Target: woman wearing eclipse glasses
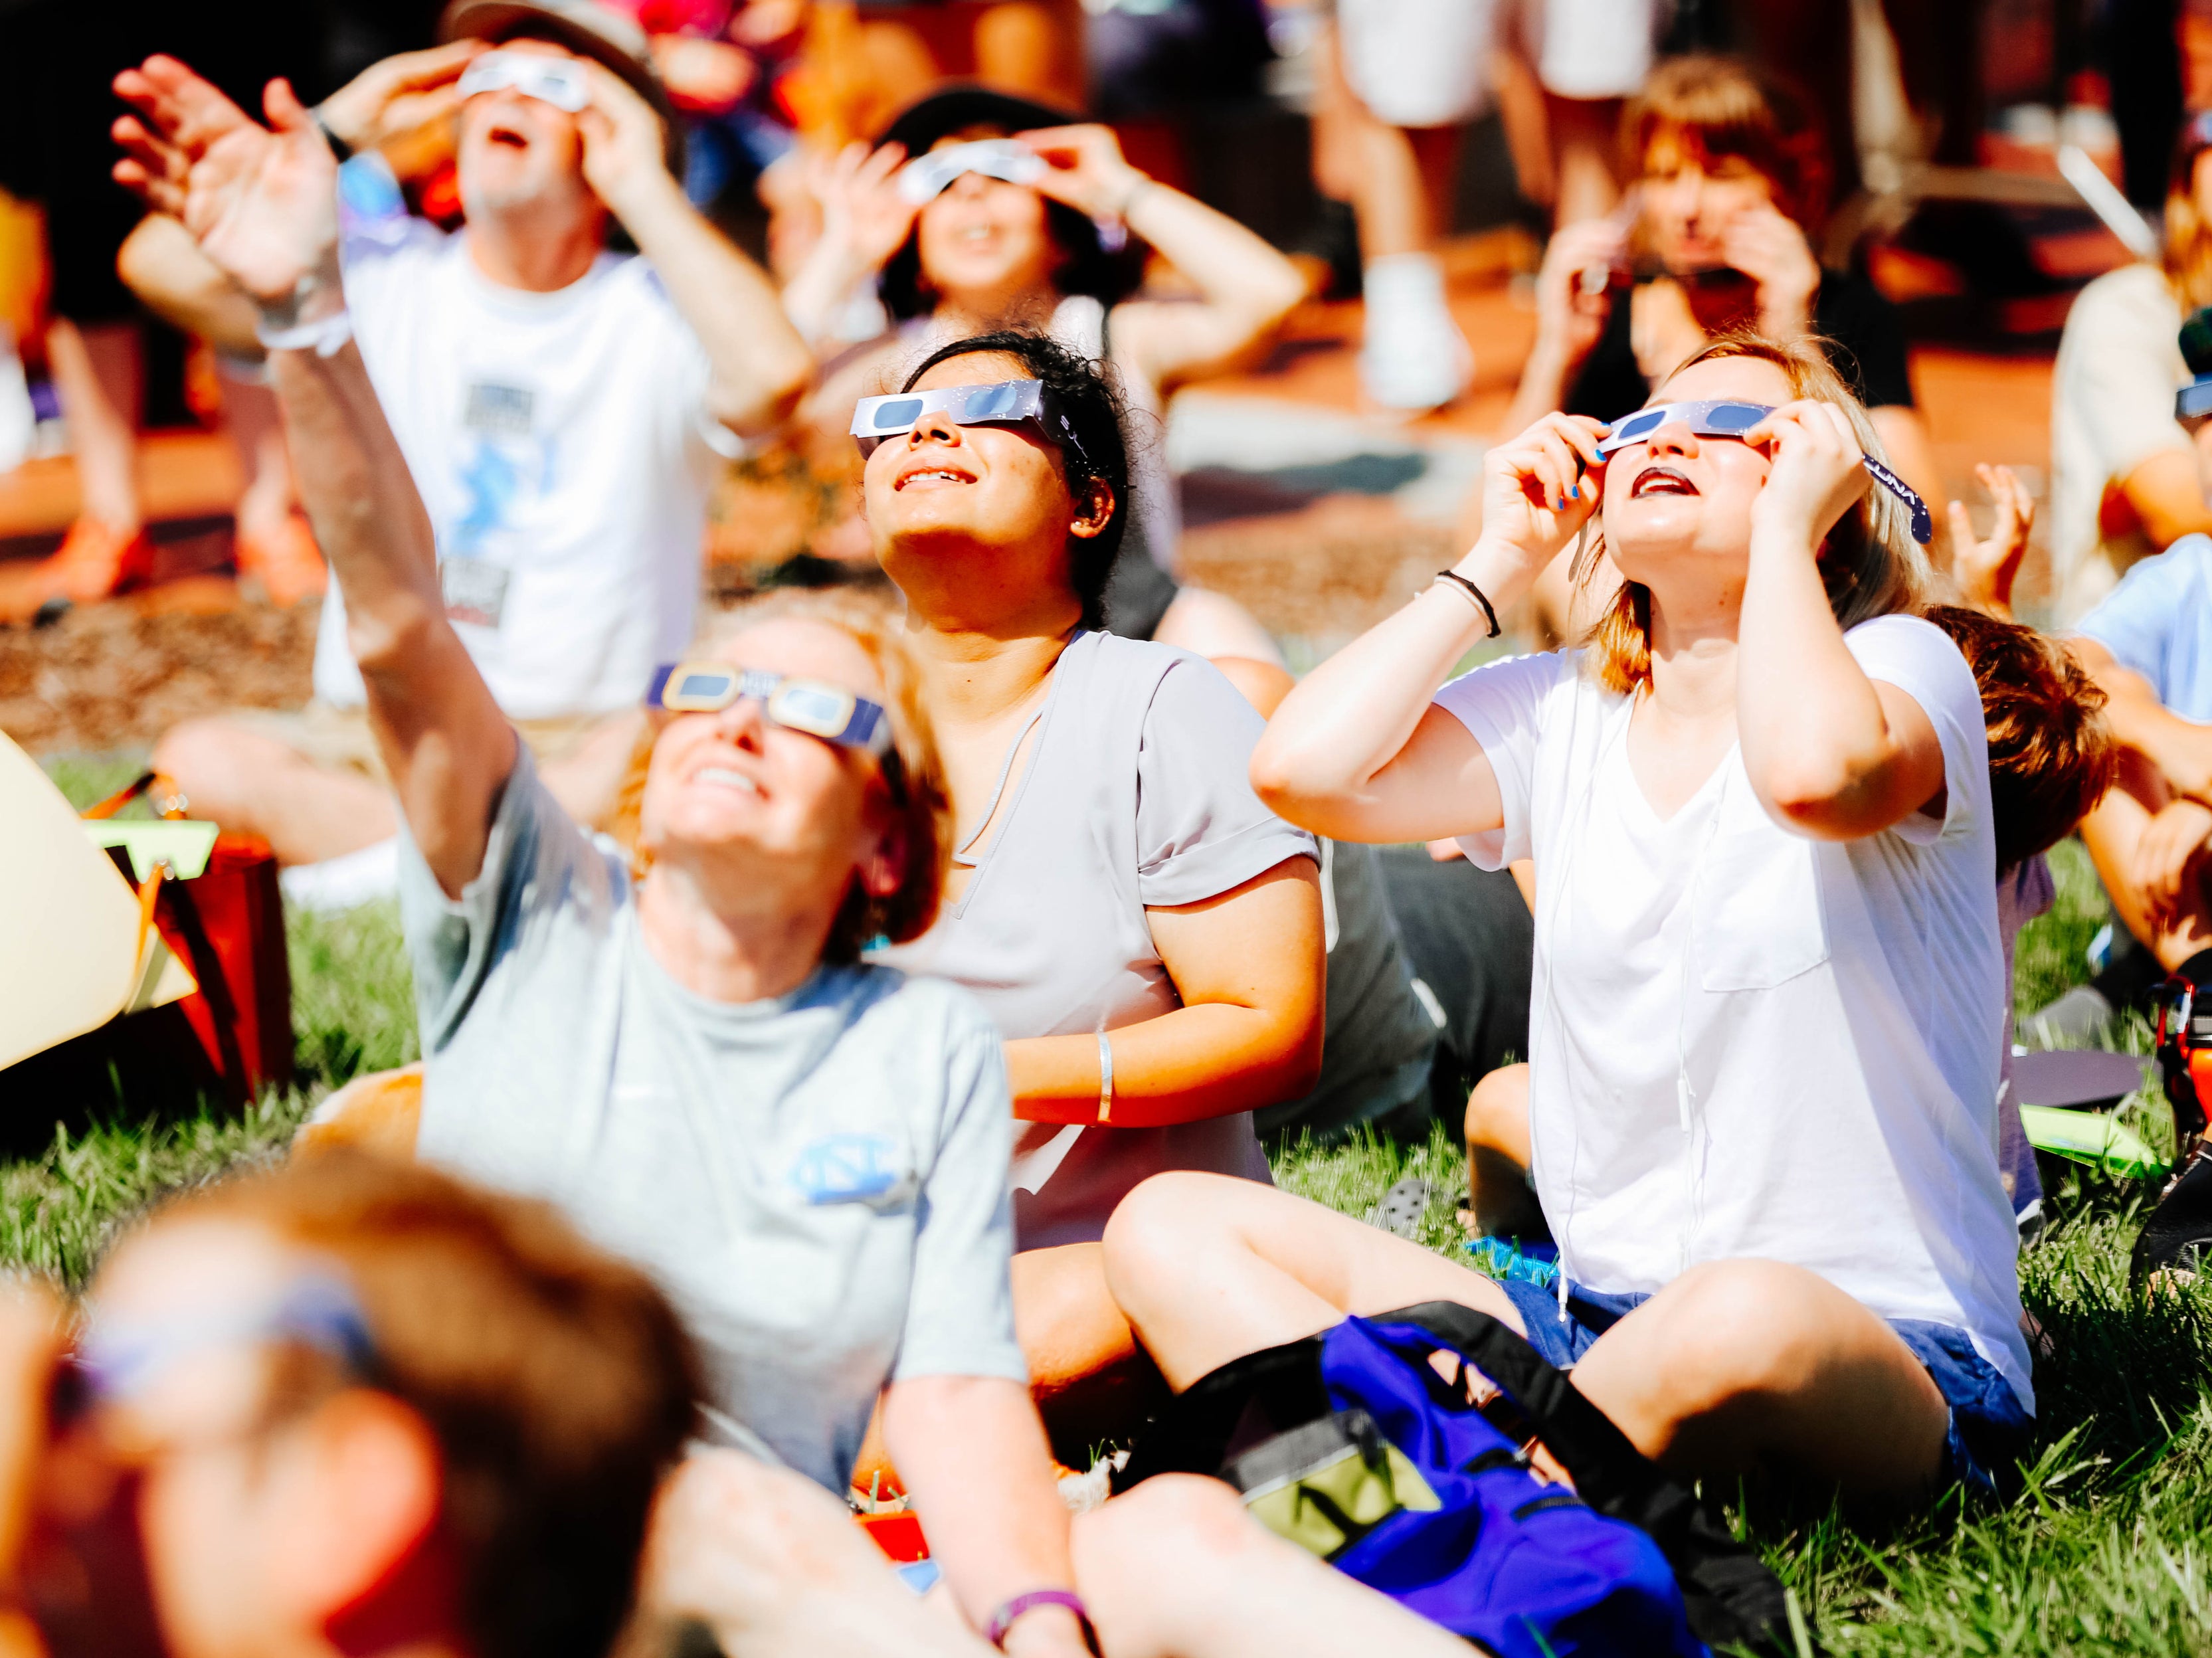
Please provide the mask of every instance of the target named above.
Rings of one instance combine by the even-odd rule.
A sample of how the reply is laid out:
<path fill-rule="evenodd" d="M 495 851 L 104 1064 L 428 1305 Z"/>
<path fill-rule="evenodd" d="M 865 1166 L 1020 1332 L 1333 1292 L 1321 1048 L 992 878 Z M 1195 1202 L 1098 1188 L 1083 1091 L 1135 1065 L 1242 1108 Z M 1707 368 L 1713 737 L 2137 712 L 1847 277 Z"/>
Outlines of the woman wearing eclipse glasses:
<path fill-rule="evenodd" d="M 1982 1483 L 2021 1446 L 2033 1401 L 2014 1266 L 2016 1233 L 1996 1159 L 1998 1039 L 2004 1005 L 1984 716 L 1974 677 L 1949 637 L 1912 614 L 1926 574 L 1905 498 L 1868 465 L 1880 447 L 1864 413 L 1814 348 L 1743 336 L 1711 344 L 1657 389 L 1652 407 L 1615 425 L 1554 413 L 1489 454 L 1482 538 L 1413 604 L 1316 668 L 1284 702 L 1253 761 L 1261 798 L 1320 834 L 1385 842 L 1454 836 L 1483 865 L 1534 856 L 1538 874 L 1529 1110 L 1537 1197 L 1560 1250 L 1557 1287 L 1497 1283 L 1291 1197 L 1188 1175 L 1152 1181 L 1123 1204 L 1105 1238 L 1109 1280 L 1148 1350 L 1178 1388 L 1235 1356 L 1362 1314 L 1447 1296 L 1513 1321 L 1647 1453 L 1692 1476 L 1789 1471 L 1867 1504 L 1918 1501 L 1950 1478 Z M 1603 544 L 1624 579 L 1584 647 L 1449 672 L 1547 561 L 1579 540 L 1585 570 Z"/>
<path fill-rule="evenodd" d="M 1128 513 L 1128 469 L 1113 390 L 1097 366 L 1039 334 L 1001 331 L 945 345 L 923 361 L 897 393 L 861 400 L 850 423 L 866 453 L 865 506 L 878 559 L 908 600 L 908 635 L 945 761 L 957 831 L 944 906 L 927 935 L 874 958 L 952 980 L 976 994 L 1003 1036 L 1019 1136 L 1014 1165 L 1016 1319 L 1054 1442 L 1073 1450 L 1133 1429 L 1153 1380 L 1105 1289 L 1097 1242 L 1122 1194 L 1160 1169 L 1203 1169 L 1263 1183 L 1270 1177 L 1249 1114 L 1309 1090 L 1319 1066 L 1323 1013 L 1323 925 L 1314 842 L 1260 804 L 1246 775 L 1261 719 L 1212 665 L 1185 652 L 1097 631 L 1109 577 Z"/>
<path fill-rule="evenodd" d="M 880 1394 L 884 1432 L 961 1610 L 1014 1651 L 1076 1658 L 1089 1644 L 1071 1582 L 1066 1525 L 1010 1313 L 1009 1098 L 997 1031 L 957 988 L 860 963 L 866 941 L 919 935 L 935 915 L 945 861 L 945 787 L 907 650 L 883 616 L 848 598 L 795 598 L 732 621 L 703 653 L 654 677 L 652 744 L 638 811 L 639 877 L 580 829 L 549 793 L 445 613 L 428 518 L 343 323 L 346 293 L 335 264 L 328 152 L 302 110 L 272 99 L 278 130 L 210 155 L 179 131 L 159 160 L 185 180 L 201 246 L 291 332 L 269 341 L 305 506 L 349 598 L 347 626 L 404 828 L 399 881 L 428 1065 L 415 1149 L 426 1159 L 558 1204 L 593 1237 L 652 1271 L 695 1333 L 723 1435 L 842 1494 Z"/>

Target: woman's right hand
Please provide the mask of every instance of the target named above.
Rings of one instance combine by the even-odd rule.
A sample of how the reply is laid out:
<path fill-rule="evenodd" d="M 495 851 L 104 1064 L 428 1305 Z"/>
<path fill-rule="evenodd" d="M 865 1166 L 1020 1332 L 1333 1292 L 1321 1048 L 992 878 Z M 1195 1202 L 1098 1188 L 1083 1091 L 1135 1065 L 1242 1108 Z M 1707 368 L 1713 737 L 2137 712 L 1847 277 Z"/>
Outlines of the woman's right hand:
<path fill-rule="evenodd" d="M 1500 583 L 1505 592 L 1492 595 L 1498 603 L 1510 603 L 1589 521 L 1600 503 L 1606 464 L 1596 447 L 1607 428 L 1594 418 L 1553 411 L 1514 437 L 1492 446 L 1484 456 L 1482 480 L 1482 532 L 1475 553 L 1483 554 L 1487 578 L 1497 582 L 1502 574 L 1516 578 Z M 1502 573 L 1493 567 L 1500 558 L 1509 568 Z"/>
<path fill-rule="evenodd" d="M 897 174 L 908 158 L 902 145 L 888 143 L 871 152 L 866 143 L 854 142 L 834 156 L 812 158 L 807 167 L 806 181 L 823 210 L 823 243 L 836 246 L 856 265 L 871 271 L 880 270 L 902 246 L 912 229 L 920 210 L 897 188 Z"/>

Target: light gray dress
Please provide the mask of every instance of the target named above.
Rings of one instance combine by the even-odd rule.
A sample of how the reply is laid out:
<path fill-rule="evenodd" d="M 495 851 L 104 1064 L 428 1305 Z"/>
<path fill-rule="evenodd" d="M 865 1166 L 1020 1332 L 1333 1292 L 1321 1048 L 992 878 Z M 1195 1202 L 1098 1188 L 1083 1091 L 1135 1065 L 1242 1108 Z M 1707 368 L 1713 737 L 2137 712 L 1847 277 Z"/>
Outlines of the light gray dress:
<path fill-rule="evenodd" d="M 1146 910 L 1212 898 L 1292 858 L 1317 856 L 1314 839 L 1267 812 L 1249 785 L 1249 758 L 1264 722 L 1210 663 L 1171 646 L 1084 632 L 1058 661 L 1026 767 L 1009 785 L 1009 805 L 963 892 L 923 938 L 873 957 L 915 974 L 947 977 L 974 993 L 1006 1039 L 1109 1030 L 1161 1016 L 1182 1005 L 1151 936 Z M 1192 1169 L 1267 1181 L 1269 1171 L 1248 1112 L 1170 1127 L 1070 1127 L 1014 1161 L 1016 1248 L 1029 1248 L 1097 1240 L 1119 1199 L 1152 1173 Z"/>

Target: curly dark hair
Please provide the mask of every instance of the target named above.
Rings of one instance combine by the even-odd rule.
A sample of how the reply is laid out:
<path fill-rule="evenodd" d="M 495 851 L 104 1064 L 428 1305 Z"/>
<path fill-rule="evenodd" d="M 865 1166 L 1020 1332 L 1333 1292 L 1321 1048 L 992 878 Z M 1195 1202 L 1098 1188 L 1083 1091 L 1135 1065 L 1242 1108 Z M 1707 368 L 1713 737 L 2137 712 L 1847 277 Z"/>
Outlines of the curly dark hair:
<path fill-rule="evenodd" d="M 1976 677 L 1984 709 L 1997 870 L 2002 873 L 2062 839 L 2094 807 L 2115 779 L 2118 752 L 2104 711 L 2106 697 L 2063 647 L 2031 628 L 1962 606 L 1929 606 L 1923 615 L 1955 641 Z"/>
<path fill-rule="evenodd" d="M 1060 446 L 1070 498 L 1081 501 L 1095 485 L 1103 485 L 1111 494 L 1113 510 L 1103 531 L 1094 537 L 1069 537 L 1069 583 L 1081 605 L 1081 626 L 1097 630 L 1104 624 L 1104 592 L 1123 539 L 1131 509 L 1130 471 L 1124 424 L 1125 402 L 1105 367 L 1038 331 L 1002 329 L 953 341 L 929 354 L 908 374 L 900 390 L 909 392 L 925 373 L 943 361 L 966 355 L 993 354 L 1012 357 L 1054 395 L 1073 430 L 1076 446 Z"/>

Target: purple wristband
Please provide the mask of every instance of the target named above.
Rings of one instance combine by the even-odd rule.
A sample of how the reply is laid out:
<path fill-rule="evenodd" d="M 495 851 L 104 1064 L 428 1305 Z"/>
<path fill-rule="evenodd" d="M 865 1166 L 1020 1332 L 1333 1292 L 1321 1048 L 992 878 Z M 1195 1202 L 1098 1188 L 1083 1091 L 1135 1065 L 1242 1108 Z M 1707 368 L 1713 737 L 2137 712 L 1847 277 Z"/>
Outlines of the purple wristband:
<path fill-rule="evenodd" d="M 1003 1650 L 1005 1637 L 1016 1622 L 1030 1612 L 1046 1606 L 1058 1606 L 1070 1612 L 1079 1623 L 1086 1646 L 1095 1655 L 1099 1650 L 1095 1631 L 1082 1599 L 1072 1590 L 1047 1588 L 1019 1594 L 1003 1603 L 989 1619 L 985 1633 L 992 1645 Z"/>

